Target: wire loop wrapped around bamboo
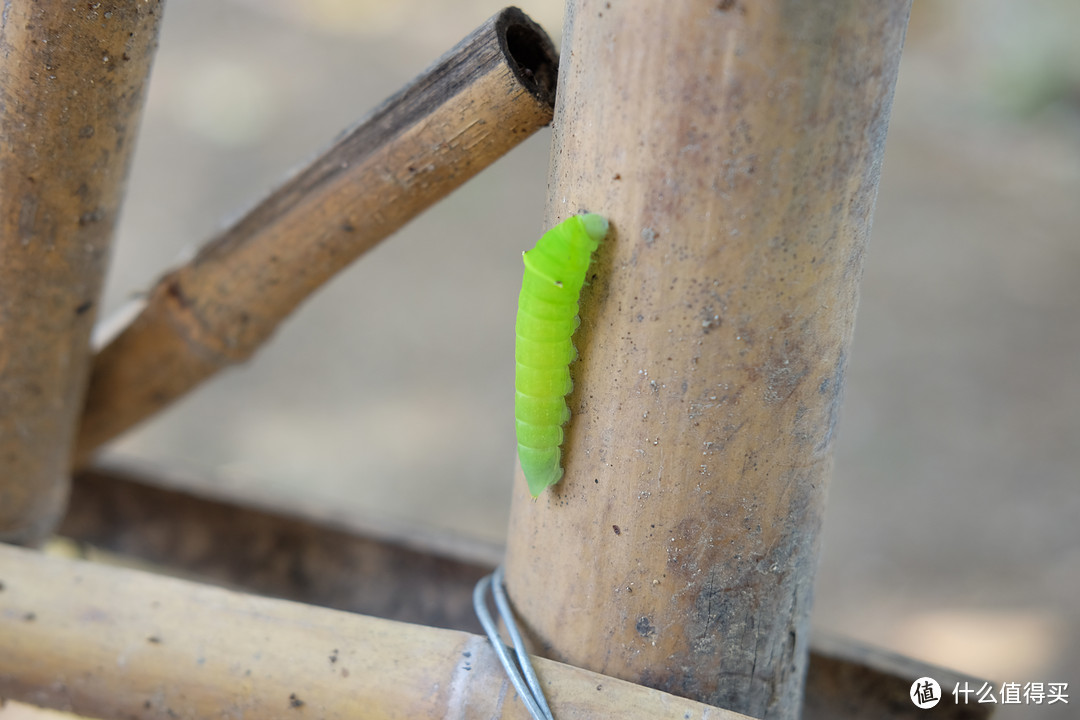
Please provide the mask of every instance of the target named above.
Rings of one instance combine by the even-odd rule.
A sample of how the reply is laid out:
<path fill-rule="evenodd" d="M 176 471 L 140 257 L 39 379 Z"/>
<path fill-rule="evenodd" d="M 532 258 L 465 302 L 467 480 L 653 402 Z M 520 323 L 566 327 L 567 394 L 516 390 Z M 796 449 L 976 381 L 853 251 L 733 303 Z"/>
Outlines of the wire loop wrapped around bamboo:
<path fill-rule="evenodd" d="M 565 478 L 534 503 L 520 474 L 516 477 L 506 564 L 507 585 L 541 651 L 550 657 L 762 718 L 798 718 L 809 645 L 809 615 L 831 451 L 892 96 L 910 2 L 906 0 L 796 3 L 779 0 L 721 2 L 628 0 L 616 3 L 570 0 L 564 36 L 547 210 L 549 226 L 582 209 L 608 216 L 612 230 L 596 257 L 582 301 L 570 419 L 564 443 Z"/>
<path fill-rule="evenodd" d="M 0 541 L 34 543 L 48 534 L 63 511 L 68 485 L 69 459 L 86 386 L 90 336 L 137 131 L 146 82 L 156 45 L 163 3 L 106 1 L 82 4 L 45 0 L 38 2 L 7 2 L 0 17 L 0 310 Z"/>
<path fill-rule="evenodd" d="M 102 718 L 304 718 L 386 720 L 393 718 L 460 718 L 526 720 L 528 716 L 484 636 L 397 622 L 250 595 L 136 571 L 46 556 L 27 550 L 0 546 L 0 697 Z M 606 716 L 637 720 L 665 717 L 705 720 L 748 720 L 743 716 L 540 658 L 535 667 L 558 718 L 572 720 Z"/>
<path fill-rule="evenodd" d="M 543 30 L 516 8 L 507 8 L 491 18 L 424 73 L 332 145 L 328 151 L 259 204 L 240 221 L 204 246 L 190 263 L 164 276 L 152 291 L 142 313 L 95 357 L 74 463 L 81 465 L 100 445 L 149 416 L 224 367 L 247 359 L 300 303 L 342 268 L 551 121 L 557 65 L 553 46 Z"/>

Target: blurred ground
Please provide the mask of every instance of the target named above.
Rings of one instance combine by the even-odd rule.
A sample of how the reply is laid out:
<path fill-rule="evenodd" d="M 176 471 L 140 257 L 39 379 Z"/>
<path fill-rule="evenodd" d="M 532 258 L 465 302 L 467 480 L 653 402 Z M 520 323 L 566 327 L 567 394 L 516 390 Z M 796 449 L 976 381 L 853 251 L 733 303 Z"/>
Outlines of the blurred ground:
<path fill-rule="evenodd" d="M 1000 718 L 1067 718 L 1080 703 L 1080 315 L 1080 53 L 1072 35 L 1080 24 L 1080 6 L 1067 0 L 1030 2 L 918 0 L 901 68 L 841 421 L 815 613 L 816 625 L 998 681 L 1070 682 L 1070 706 L 1005 708 Z M 521 253 L 541 230 L 549 135 L 544 131 L 358 263 L 302 308 L 248 367 L 224 374 L 115 446 L 114 453 L 217 475 L 228 487 L 446 528 L 498 543 L 505 534 L 514 451 L 512 415 L 512 335 Z M 242 210 L 497 9 L 498 2 L 286 2 L 170 0 L 106 299 L 106 315 Z M 523 8 L 557 35 L 562 3 L 547 1 Z"/>

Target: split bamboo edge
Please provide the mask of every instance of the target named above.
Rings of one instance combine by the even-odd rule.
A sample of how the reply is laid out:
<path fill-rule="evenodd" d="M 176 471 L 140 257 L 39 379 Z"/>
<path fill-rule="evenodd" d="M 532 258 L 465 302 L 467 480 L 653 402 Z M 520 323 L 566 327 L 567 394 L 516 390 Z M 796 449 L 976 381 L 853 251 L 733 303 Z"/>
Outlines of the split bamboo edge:
<path fill-rule="evenodd" d="M 98 447 L 156 412 L 225 367 L 246 360 L 305 298 L 362 254 L 551 121 L 558 63 L 553 45 L 543 30 L 517 8 L 507 8 L 495 15 L 331 146 L 324 154 L 266 198 L 237 223 L 207 243 L 190 263 L 161 277 L 139 314 L 95 355 L 73 465 L 82 467 Z"/>
<path fill-rule="evenodd" d="M 83 401 L 89 362 L 89 342 L 143 104 L 144 87 L 156 48 L 163 3 L 158 0 L 137 3 L 110 1 L 83 4 L 48 0 L 5 4 L 0 23 L 3 51 L 0 61 L 0 95 L 4 112 L 0 120 L 0 495 L 0 541 L 34 544 L 44 538 L 62 515 L 68 490 L 68 462 Z"/>
<path fill-rule="evenodd" d="M 99 718 L 250 717 L 271 718 L 320 717 L 329 720 L 411 718 L 497 718 L 524 720 L 528 717 L 485 637 L 385 620 L 250 595 L 136 571 L 49 556 L 30 550 L 0 545 L 0 697 Z M 710 720 L 746 720 L 744 716 L 548 660 L 535 659 L 535 668 L 559 720 L 605 716 L 644 720 L 659 717 Z"/>

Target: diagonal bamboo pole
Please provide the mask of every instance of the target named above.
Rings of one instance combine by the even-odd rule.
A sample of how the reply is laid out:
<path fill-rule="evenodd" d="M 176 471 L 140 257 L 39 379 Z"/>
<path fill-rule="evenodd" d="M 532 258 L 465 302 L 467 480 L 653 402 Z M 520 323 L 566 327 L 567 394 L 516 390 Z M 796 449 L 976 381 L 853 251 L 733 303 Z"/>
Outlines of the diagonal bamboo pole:
<path fill-rule="evenodd" d="M 224 367 L 246 360 L 302 301 L 352 261 L 551 121 L 557 65 L 554 49 L 543 30 L 516 8 L 507 8 L 491 18 L 436 63 L 235 224 L 204 246 L 193 261 L 161 278 L 138 317 L 95 356 L 75 457 L 76 466 L 83 465 L 96 448 L 170 403 Z"/>
<path fill-rule="evenodd" d="M 0 697 L 102 718 L 322 718 L 326 719 L 459 718 L 524 720 L 528 717 L 484 636 L 406 624 L 250 595 L 129 570 L 45 556 L 28 550 L 0 546 Z M 559 720 L 611 717 L 640 720 L 664 717 L 709 720 L 747 720 L 744 716 L 540 658 L 535 666 Z"/>
<path fill-rule="evenodd" d="M 565 480 L 533 503 L 519 474 L 516 480 L 507 553 L 507 583 L 543 655 L 758 717 L 798 718 L 809 646 L 809 614 L 831 450 L 891 101 L 910 2 L 905 0 L 667 2 L 568 0 L 547 209 L 549 225 L 583 208 L 609 216 L 614 231 L 599 251 L 590 286 L 583 295 L 571 420 L 564 445 Z"/>
<path fill-rule="evenodd" d="M 163 3 L 110 1 L 83 3 L 20 0 L 5 3 L 0 19 L 0 541 L 33 543 L 48 534 L 63 510 L 68 484 L 69 458 L 86 385 L 90 335 L 138 125 L 146 81 L 157 42 Z"/>

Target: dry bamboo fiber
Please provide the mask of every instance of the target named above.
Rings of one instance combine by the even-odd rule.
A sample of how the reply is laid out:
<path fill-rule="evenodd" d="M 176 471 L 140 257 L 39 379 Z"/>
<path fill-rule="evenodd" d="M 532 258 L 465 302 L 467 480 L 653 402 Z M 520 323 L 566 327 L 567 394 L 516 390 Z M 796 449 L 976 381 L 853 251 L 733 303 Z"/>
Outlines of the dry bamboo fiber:
<path fill-rule="evenodd" d="M 86 407 L 77 443 L 75 465 L 81 465 L 97 447 L 149 416 L 224 367 L 247 359 L 303 300 L 345 266 L 542 127 L 552 118 L 557 62 L 553 46 L 543 30 L 516 8 L 505 9 L 487 21 L 413 82 L 340 139 L 328 151 L 259 204 L 240 221 L 204 246 L 192 262 L 160 279 L 141 314 L 94 358 Z"/>
<path fill-rule="evenodd" d="M 809 638 L 808 618 L 832 443 L 891 102 L 908 11 L 909 0 L 667 2 L 570 0 L 564 39 L 547 213 L 549 225 L 583 208 L 609 216 L 614 232 L 600 249 L 583 296 L 571 420 L 564 445 L 566 476 L 560 485 L 533 502 L 519 473 L 515 484 L 507 562 L 508 587 L 543 655 L 762 718 L 798 717 Z"/>
<path fill-rule="evenodd" d="M 48 0 L 7 2 L 0 17 L 0 337 L 0 541 L 33 543 L 49 532 L 63 510 L 68 484 L 69 459 L 84 393 L 89 361 L 89 338 L 138 126 L 144 87 L 157 41 L 157 30 L 163 7 L 161 1 L 73 3 Z"/>
<path fill-rule="evenodd" d="M 0 697 L 102 718 L 287 718 L 362 719 L 528 718 L 485 638 L 460 632 L 407 624 L 254 596 L 134 571 L 45 556 L 26 550 L 0 546 Z M 746 720 L 743 716 L 555 662 L 538 659 L 536 668 L 557 717 L 566 720 L 606 717 L 647 720 L 664 717 L 721 720 Z"/>

